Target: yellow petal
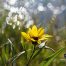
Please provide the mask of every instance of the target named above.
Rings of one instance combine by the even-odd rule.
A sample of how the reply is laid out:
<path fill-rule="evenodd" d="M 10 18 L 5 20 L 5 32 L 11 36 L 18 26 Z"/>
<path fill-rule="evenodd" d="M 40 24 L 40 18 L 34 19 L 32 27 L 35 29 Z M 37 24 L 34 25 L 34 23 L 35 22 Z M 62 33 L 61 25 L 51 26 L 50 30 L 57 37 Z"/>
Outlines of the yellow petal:
<path fill-rule="evenodd" d="M 46 40 L 50 38 L 51 37 L 53 36 L 46 34 L 42 36 L 39 40 Z"/>
<path fill-rule="evenodd" d="M 51 35 L 45 34 L 43 35 L 47 38 L 53 37 Z"/>
<path fill-rule="evenodd" d="M 39 28 L 38 32 L 38 36 L 41 37 L 44 33 L 44 29 L 40 28 Z"/>
<path fill-rule="evenodd" d="M 31 40 L 32 41 L 34 41 L 35 43 L 36 39 L 35 41 L 32 37 Z"/>
<path fill-rule="evenodd" d="M 34 25 L 32 28 L 32 35 L 33 37 L 37 37 L 38 35 L 37 27 Z"/>
<path fill-rule="evenodd" d="M 39 28 L 38 31 L 38 33 L 43 29 L 41 28 Z"/>
<path fill-rule="evenodd" d="M 32 32 L 31 28 L 29 28 L 27 33 L 31 36 L 29 37 L 32 37 Z"/>
<path fill-rule="evenodd" d="M 29 34 L 24 33 L 26 32 L 21 32 L 21 34 L 26 40 L 30 40 L 30 38 Z"/>
<path fill-rule="evenodd" d="M 38 40 L 37 43 L 40 44 L 41 44 L 41 40 Z"/>

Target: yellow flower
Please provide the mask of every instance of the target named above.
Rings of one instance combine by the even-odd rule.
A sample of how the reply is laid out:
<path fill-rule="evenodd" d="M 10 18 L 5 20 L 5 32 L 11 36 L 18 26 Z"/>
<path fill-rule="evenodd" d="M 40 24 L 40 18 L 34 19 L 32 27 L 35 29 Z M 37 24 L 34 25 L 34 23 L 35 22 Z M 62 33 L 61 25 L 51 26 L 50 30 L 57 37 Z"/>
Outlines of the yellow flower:
<path fill-rule="evenodd" d="M 34 25 L 31 29 L 30 27 L 26 33 L 25 32 L 21 32 L 21 35 L 28 41 L 32 42 L 32 44 L 37 45 L 35 44 L 40 44 L 42 42 L 40 41 L 44 41 L 47 40 L 49 37 L 53 37 L 51 35 L 45 34 L 45 30 L 42 28 L 38 28 Z"/>

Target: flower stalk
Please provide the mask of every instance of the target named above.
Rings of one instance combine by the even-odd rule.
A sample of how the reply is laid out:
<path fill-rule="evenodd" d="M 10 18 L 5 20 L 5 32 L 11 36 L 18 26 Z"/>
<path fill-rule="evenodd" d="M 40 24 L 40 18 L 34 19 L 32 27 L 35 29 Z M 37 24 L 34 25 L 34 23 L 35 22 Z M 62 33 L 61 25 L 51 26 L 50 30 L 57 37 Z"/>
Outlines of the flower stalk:
<path fill-rule="evenodd" d="M 33 51 L 31 55 L 29 60 L 28 61 L 27 65 L 25 66 L 29 66 L 29 65 L 32 59 L 32 57 L 35 51 L 35 44 L 33 50 Z"/>

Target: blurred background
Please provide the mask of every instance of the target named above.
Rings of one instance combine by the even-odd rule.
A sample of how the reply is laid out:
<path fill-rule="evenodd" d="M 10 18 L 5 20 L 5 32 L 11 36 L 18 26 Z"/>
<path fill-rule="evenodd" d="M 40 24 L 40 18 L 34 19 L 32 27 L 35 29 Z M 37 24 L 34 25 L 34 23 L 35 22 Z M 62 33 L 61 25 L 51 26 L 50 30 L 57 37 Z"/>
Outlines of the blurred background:
<path fill-rule="evenodd" d="M 53 38 L 46 43 L 46 45 L 52 48 L 56 51 L 60 48 L 64 47 L 65 45 L 66 47 L 66 0 L 0 0 L 0 66 L 6 66 L 5 64 L 8 60 L 9 59 L 13 56 L 22 51 L 23 51 L 23 45 L 21 44 L 21 40 L 20 36 L 21 38 L 20 32 L 23 31 L 24 31 L 32 25 L 35 24 L 39 27 L 40 27 L 40 26 L 44 28 L 46 33 L 53 35 Z M 66 64 L 66 57 L 65 59 L 64 54 L 66 54 L 66 50 L 60 54 L 50 65 L 51 66 L 65 66 Z M 43 57 L 44 59 L 47 56 L 51 55 L 51 53 L 54 53 L 52 51 L 48 50 L 42 50 L 41 52 L 33 62 L 34 63 L 36 64 L 30 65 L 31 66 L 40 66 L 39 64 Z M 26 62 L 25 58 L 22 58 L 25 56 L 21 56 L 11 65 L 16 66 L 24 66 L 25 62 Z"/>

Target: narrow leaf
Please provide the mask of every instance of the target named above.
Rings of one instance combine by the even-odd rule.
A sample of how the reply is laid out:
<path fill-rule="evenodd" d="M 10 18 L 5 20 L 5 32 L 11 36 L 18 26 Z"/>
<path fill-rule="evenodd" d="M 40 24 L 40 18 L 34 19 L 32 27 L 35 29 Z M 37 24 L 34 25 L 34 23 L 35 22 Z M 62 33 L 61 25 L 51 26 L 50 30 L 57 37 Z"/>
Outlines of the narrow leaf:
<path fill-rule="evenodd" d="M 64 50 L 64 48 L 59 49 L 58 51 L 53 54 L 52 55 L 45 59 L 44 59 L 44 61 L 41 63 L 40 66 L 49 66 L 49 65 Z M 46 61 L 46 62 L 45 62 Z M 44 63 L 43 62 L 44 62 Z M 43 64 L 43 65 L 42 65 Z"/>

